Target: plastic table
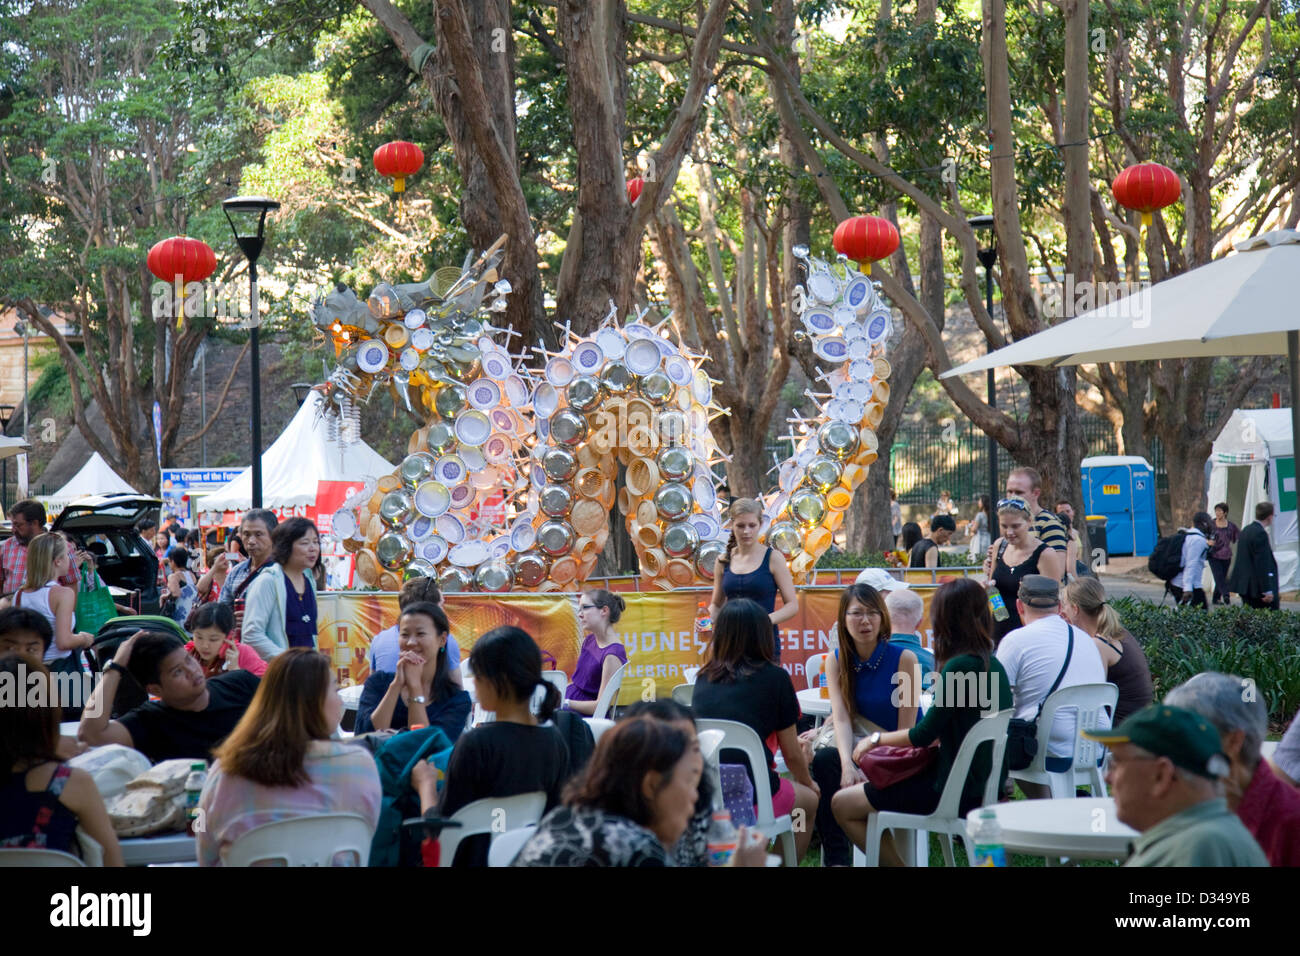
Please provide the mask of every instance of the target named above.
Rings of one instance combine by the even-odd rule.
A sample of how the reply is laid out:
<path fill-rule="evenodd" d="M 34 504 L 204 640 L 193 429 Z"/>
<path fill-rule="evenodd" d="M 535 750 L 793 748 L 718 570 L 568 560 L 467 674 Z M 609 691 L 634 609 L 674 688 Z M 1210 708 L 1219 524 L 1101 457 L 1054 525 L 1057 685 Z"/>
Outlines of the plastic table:
<path fill-rule="evenodd" d="M 1003 843 L 1007 851 L 1038 856 L 1112 860 L 1121 860 L 1130 855 L 1130 844 L 1138 838 L 1139 833 L 1116 818 L 1114 799 L 1100 798 L 1029 799 L 999 803 L 989 808 L 976 808 L 967 815 L 967 833 L 973 833 L 984 810 L 991 809 L 995 812 L 1002 830 Z"/>

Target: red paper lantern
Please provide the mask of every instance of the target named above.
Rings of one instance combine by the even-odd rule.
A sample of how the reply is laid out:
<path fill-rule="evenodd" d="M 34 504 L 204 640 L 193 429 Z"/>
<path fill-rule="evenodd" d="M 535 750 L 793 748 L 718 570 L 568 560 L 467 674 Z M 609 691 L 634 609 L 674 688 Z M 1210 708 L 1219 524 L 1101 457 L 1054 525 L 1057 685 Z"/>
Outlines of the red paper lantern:
<path fill-rule="evenodd" d="M 634 205 L 638 200 L 644 189 L 645 181 L 642 177 L 638 176 L 631 179 L 627 182 L 627 192 L 629 203 Z"/>
<path fill-rule="evenodd" d="M 900 240 L 898 231 L 889 220 L 876 216 L 858 216 L 841 221 L 834 232 L 833 245 L 837 252 L 858 263 L 864 273 L 870 274 L 872 262 L 886 258 L 899 248 Z"/>
<path fill-rule="evenodd" d="M 202 240 L 183 237 L 172 237 L 156 243 L 147 253 L 147 266 L 152 274 L 160 280 L 185 284 L 204 281 L 216 270 L 215 252 Z"/>
<path fill-rule="evenodd" d="M 380 175 L 394 179 L 394 191 L 400 194 L 405 190 L 405 178 L 416 173 L 422 168 L 424 161 L 423 152 L 416 144 L 404 141 L 394 141 L 382 145 L 375 150 L 373 157 L 373 164 Z"/>
<path fill-rule="evenodd" d="M 1154 212 L 1177 202 L 1181 195 L 1181 185 L 1176 173 L 1164 165 L 1150 161 L 1128 166 L 1112 181 L 1112 191 L 1118 202 L 1126 208 L 1140 212 L 1142 225 L 1149 226 Z"/>

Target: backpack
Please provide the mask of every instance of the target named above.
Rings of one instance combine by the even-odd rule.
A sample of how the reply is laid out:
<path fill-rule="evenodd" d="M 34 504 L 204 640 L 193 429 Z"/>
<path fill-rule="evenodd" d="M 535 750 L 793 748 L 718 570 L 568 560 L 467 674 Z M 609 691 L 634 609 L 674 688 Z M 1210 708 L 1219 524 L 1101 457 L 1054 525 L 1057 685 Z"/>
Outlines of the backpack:
<path fill-rule="evenodd" d="M 378 824 L 371 844 L 369 867 L 394 867 L 402 865 L 418 865 L 419 853 L 415 847 L 404 846 L 402 842 L 402 820 L 420 815 L 420 798 L 411 784 L 411 771 L 418 761 L 428 759 L 444 775 L 454 746 L 441 728 L 430 727 L 425 729 L 404 731 L 393 735 L 377 747 L 373 754 L 378 769 L 382 793 Z"/>
<path fill-rule="evenodd" d="M 1179 531 L 1172 535 L 1160 538 L 1148 559 L 1148 570 L 1163 581 L 1168 582 L 1178 575 L 1182 568 L 1182 550 L 1187 531 Z"/>

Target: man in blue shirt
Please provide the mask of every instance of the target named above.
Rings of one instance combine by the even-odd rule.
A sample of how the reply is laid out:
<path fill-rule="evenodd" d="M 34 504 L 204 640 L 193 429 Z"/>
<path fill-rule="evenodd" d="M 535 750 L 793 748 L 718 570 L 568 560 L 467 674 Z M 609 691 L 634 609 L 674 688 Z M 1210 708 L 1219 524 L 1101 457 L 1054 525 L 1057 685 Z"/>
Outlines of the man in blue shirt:
<path fill-rule="evenodd" d="M 372 639 L 367 657 L 370 673 L 395 671 L 400 654 L 398 624 L 377 633 Z M 399 593 L 399 613 L 411 604 L 418 602 L 429 602 L 443 607 L 443 597 L 435 579 L 421 576 L 407 580 Z M 447 641 L 447 662 L 454 683 L 463 686 L 460 669 L 461 651 L 455 639 L 449 635 Z"/>

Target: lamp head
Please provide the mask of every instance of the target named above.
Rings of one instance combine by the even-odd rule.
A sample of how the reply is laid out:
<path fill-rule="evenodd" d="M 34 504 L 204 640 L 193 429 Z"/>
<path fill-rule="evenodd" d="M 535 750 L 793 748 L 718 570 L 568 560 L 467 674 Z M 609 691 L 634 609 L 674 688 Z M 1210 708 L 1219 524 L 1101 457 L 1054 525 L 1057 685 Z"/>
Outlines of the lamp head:
<path fill-rule="evenodd" d="M 264 241 L 265 222 L 267 213 L 280 207 L 280 202 L 261 196 L 236 196 L 222 201 L 223 210 L 241 249 L 250 263 L 255 263 L 260 256 Z"/>

